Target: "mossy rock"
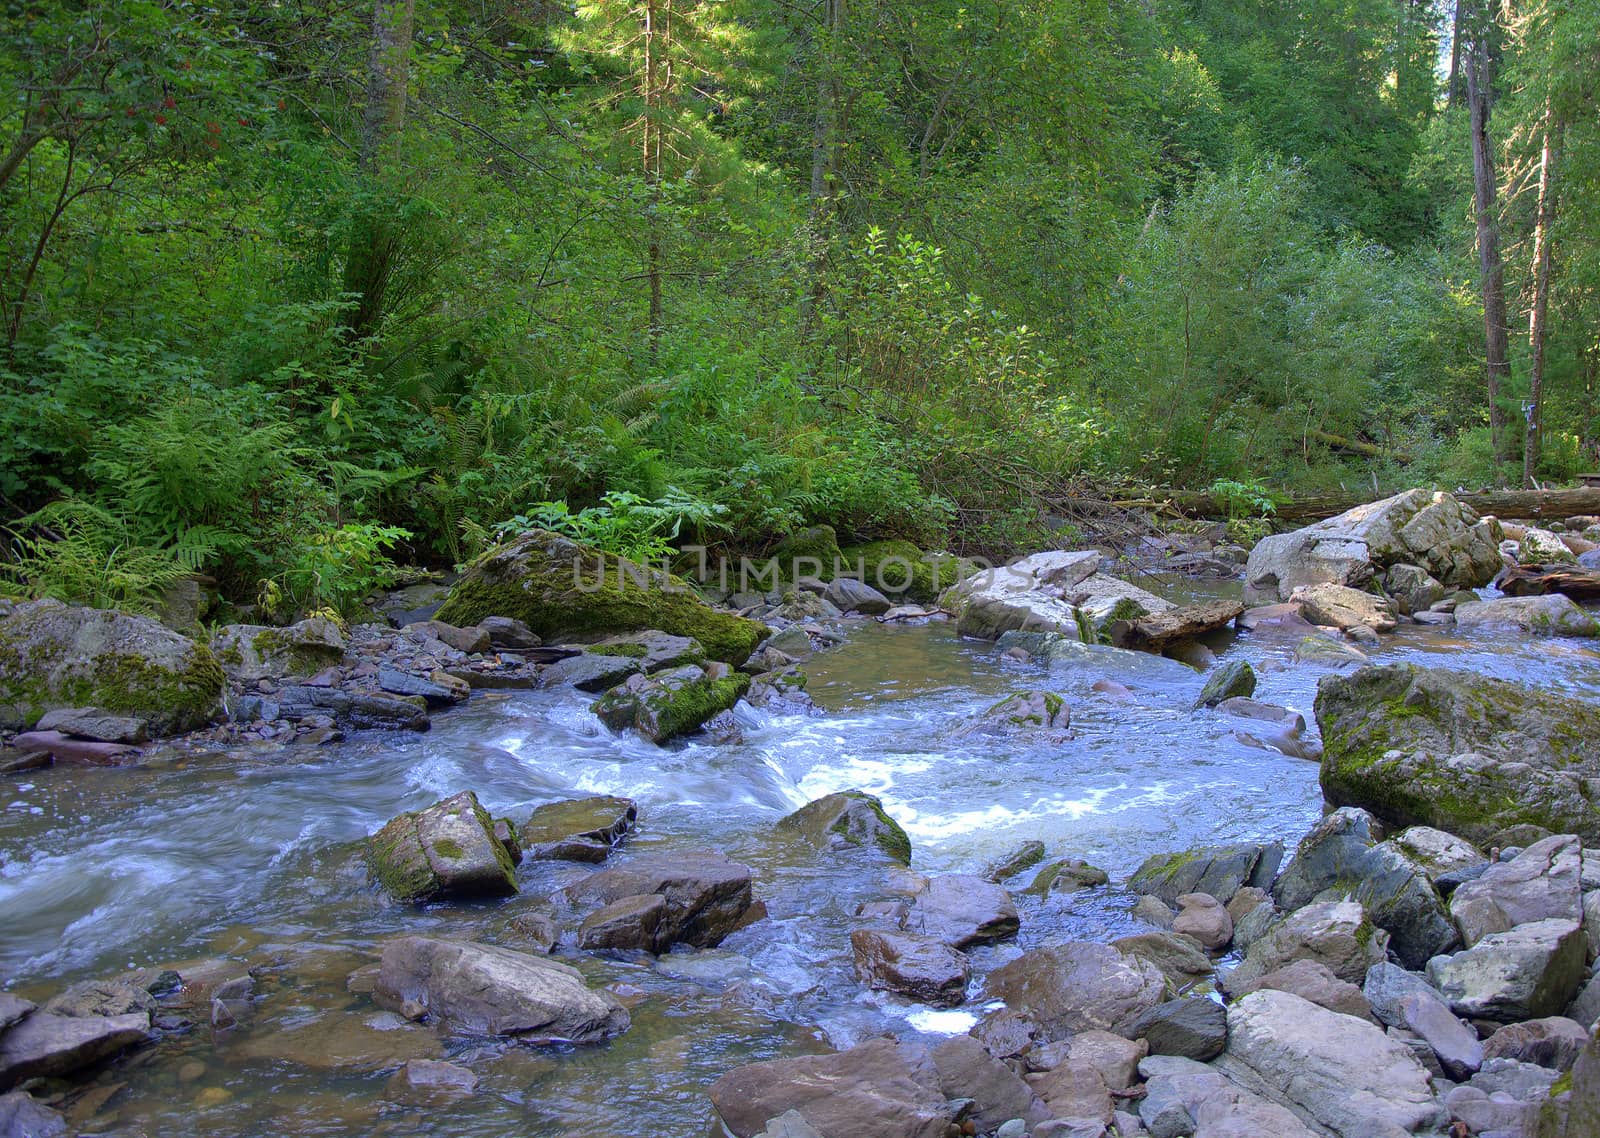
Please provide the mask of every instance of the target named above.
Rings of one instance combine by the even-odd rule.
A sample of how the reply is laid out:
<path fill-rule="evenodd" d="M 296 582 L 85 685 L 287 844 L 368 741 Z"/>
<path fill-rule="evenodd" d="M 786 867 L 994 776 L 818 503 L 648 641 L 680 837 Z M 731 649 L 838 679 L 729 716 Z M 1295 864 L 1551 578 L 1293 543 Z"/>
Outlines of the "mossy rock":
<path fill-rule="evenodd" d="M 371 874 L 388 893 L 401 902 L 421 902 L 441 899 L 505 895 L 517 892 L 515 865 L 508 845 L 496 832 L 496 824 L 471 791 L 464 791 L 420 811 L 396 816 L 368 841 L 367 857 Z"/>
<path fill-rule="evenodd" d="M 1319 684 L 1315 708 L 1325 747 L 1320 776 L 1325 797 L 1331 804 L 1361 806 L 1394 826 L 1425 824 L 1482 844 L 1510 825 L 1533 824 L 1556 833 L 1576 833 L 1587 842 L 1600 842 L 1600 812 L 1583 788 L 1600 774 L 1600 711 L 1591 702 L 1471 673 L 1405 664 L 1363 668 L 1350 675 L 1325 677 Z"/>
<path fill-rule="evenodd" d="M 832 580 L 835 566 L 843 559 L 834 528 L 828 525 L 817 525 L 796 532 L 781 539 L 768 556 L 778 564 L 779 580 L 791 582 L 798 576 L 813 576 L 822 581 Z M 810 571 L 813 566 L 804 562 L 815 562 L 815 572 Z M 802 562 L 796 573 L 796 561 Z"/>
<path fill-rule="evenodd" d="M 646 676 L 637 675 L 608 692 L 592 705 L 592 710 L 611 730 L 633 729 L 657 744 L 696 730 L 716 714 L 732 707 L 750 687 L 751 676 L 690 665 Z"/>
<path fill-rule="evenodd" d="M 768 633 L 763 624 L 711 609 L 687 581 L 659 570 L 599 552 L 547 531 L 530 531 L 484 554 L 469 567 L 435 617 L 458 626 L 471 626 L 491 615 L 521 620 L 546 643 L 597 640 L 616 633 L 654 629 L 697 640 L 711 658 L 741 664 Z"/>
<path fill-rule="evenodd" d="M 975 563 L 952 555 L 926 553 L 909 541 L 892 539 L 850 546 L 842 550 L 841 559 L 848 572 L 858 573 L 862 580 L 899 603 L 909 599 L 923 604 L 935 603 L 941 592 L 977 570 Z"/>
<path fill-rule="evenodd" d="M 848 790 L 825 796 L 811 802 L 779 821 L 778 829 L 799 833 L 819 849 L 874 848 L 901 865 L 909 865 L 912 853 L 910 840 L 903 829 L 886 813 L 879 798 L 859 790 Z"/>
<path fill-rule="evenodd" d="M 74 607 L 51 599 L 21 604 L 0 623 L 0 728 L 28 728 L 48 711 L 60 708 L 93 707 L 142 718 L 157 735 L 197 729 L 210 723 L 217 710 L 225 679 L 221 666 L 208 648 L 150 619 L 110 610 Z"/>

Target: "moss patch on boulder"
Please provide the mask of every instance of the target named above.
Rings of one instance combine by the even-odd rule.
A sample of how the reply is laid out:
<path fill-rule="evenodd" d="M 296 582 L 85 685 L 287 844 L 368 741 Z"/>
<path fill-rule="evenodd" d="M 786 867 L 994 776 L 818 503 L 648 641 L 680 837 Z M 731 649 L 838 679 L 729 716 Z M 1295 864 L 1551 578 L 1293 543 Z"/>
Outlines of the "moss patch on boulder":
<path fill-rule="evenodd" d="M 590 549 L 553 533 L 532 530 L 487 553 L 472 564 L 436 615 L 438 620 L 468 627 L 491 615 L 521 620 L 546 643 L 568 640 L 597 640 L 613 633 L 653 629 L 696 639 L 712 658 L 741 664 L 767 634 L 765 625 L 711 609 L 686 581 L 662 571 Z"/>

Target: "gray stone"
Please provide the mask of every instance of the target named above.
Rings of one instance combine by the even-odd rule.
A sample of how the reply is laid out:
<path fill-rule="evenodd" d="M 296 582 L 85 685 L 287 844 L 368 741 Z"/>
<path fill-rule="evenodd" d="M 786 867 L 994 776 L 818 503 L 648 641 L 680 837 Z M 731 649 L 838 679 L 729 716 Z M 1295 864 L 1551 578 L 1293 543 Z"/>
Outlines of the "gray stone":
<path fill-rule="evenodd" d="M 1278 922 L 1265 936 L 1251 944 L 1242 963 L 1223 979 L 1230 992 L 1253 985 L 1260 977 L 1297 960 L 1308 959 L 1324 964 L 1338 978 L 1354 984 L 1364 979 L 1370 966 L 1385 959 L 1388 937 L 1384 931 L 1373 926 L 1359 902 L 1321 902 L 1300 909 Z"/>
<path fill-rule="evenodd" d="M 456 651 L 468 654 L 487 652 L 491 646 L 490 636 L 480 623 L 462 627 L 436 618 L 405 625 L 403 631 L 413 638 L 424 641 L 429 640 L 436 641 Z"/>
<path fill-rule="evenodd" d="M 1576 565 L 1576 557 L 1558 535 L 1548 529 L 1529 526 L 1518 543 L 1517 560 L 1524 565 Z"/>
<path fill-rule="evenodd" d="M 1254 671 L 1249 662 L 1243 659 L 1234 659 L 1220 666 L 1209 676 L 1196 702 L 1196 707 L 1214 707 L 1226 700 L 1234 698 L 1248 698 L 1254 695 L 1257 682 Z"/>
<path fill-rule="evenodd" d="M 119 714 L 98 708 L 58 708 L 45 713 L 34 726 L 35 731 L 57 731 L 73 737 L 108 743 L 138 744 L 149 740 L 149 725 L 141 718 Z"/>
<path fill-rule="evenodd" d="M 1247 885 L 1261 887 L 1269 886 L 1282 858 L 1282 844 L 1239 843 L 1175 853 L 1153 855 L 1144 862 L 1128 881 L 1128 888 L 1137 893 L 1155 896 L 1174 907 L 1178 896 L 1188 893 L 1206 893 L 1227 904 L 1238 890 Z"/>
<path fill-rule="evenodd" d="M 1175 606 L 1145 590 L 1099 572 L 1100 555 L 1092 551 L 1047 551 L 967 577 L 942 595 L 939 603 L 956 616 L 958 634 L 991 640 L 1010 630 L 1053 632 L 1084 640 L 1085 628 L 1095 634 L 1113 619 L 1125 619 L 1165 611 Z"/>
<path fill-rule="evenodd" d="M 29 1015 L 0 1036 L 0 1093 L 29 1078 L 69 1075 L 148 1039 L 150 1034 L 150 1016 L 143 1012 L 114 1016 L 60 1016 L 39 1011 Z"/>
<path fill-rule="evenodd" d="M 1546 1017 L 1507 1025 L 1499 1029 L 1484 1042 L 1482 1050 L 1485 1059 L 1508 1059 L 1561 1071 L 1570 1069 L 1589 1040 L 1589 1032 L 1583 1025 L 1563 1017 Z"/>
<path fill-rule="evenodd" d="M 1206 997 L 1191 997 L 1155 1005 L 1135 1020 L 1127 1029 L 1132 1036 L 1147 1041 L 1151 1054 L 1179 1056 L 1203 1062 L 1213 1059 L 1224 1050 L 1227 1039 L 1227 1017 L 1222 1005 Z"/>
<path fill-rule="evenodd" d="M 1485 864 L 1487 860 L 1483 853 L 1469 843 L 1449 833 L 1426 826 L 1411 826 L 1392 839 L 1401 852 L 1422 868 L 1431 879 L 1437 880 L 1441 875 Z"/>
<path fill-rule="evenodd" d="M 1563 594 L 1553 593 L 1539 596 L 1505 597 L 1459 605 L 1454 614 L 1457 626 L 1467 630 L 1478 628 L 1512 630 L 1535 635 L 1555 635 L 1589 637 L 1600 635 L 1600 627 L 1588 613 Z"/>
<path fill-rule="evenodd" d="M 698 729 L 712 717 L 734 706 L 752 683 L 748 674 L 729 672 L 723 664 L 705 666 L 685 665 L 647 675 L 634 674 L 608 692 L 591 706 L 600 721 L 615 732 L 630 728 L 657 745 Z"/>
<path fill-rule="evenodd" d="M 823 593 L 824 598 L 844 613 L 856 612 L 865 615 L 879 615 L 887 612 L 892 606 L 892 602 L 878 590 L 863 582 L 850 577 L 838 577 L 829 583 Z"/>
<path fill-rule="evenodd" d="M 451 1031 L 513 1037 L 531 1043 L 598 1043 L 629 1028 L 629 1015 L 609 992 L 591 990 L 577 970 L 543 957 L 475 943 L 406 936 L 385 943 L 373 996 L 379 1005 L 413 1019 L 428 1015 Z"/>
<path fill-rule="evenodd" d="M 1443 599 L 1445 592 L 1444 586 L 1421 567 L 1402 563 L 1390 567 L 1383 576 L 1383 587 L 1401 615 L 1412 615 L 1426 612 L 1434 604 Z"/>
<path fill-rule="evenodd" d="M 538 806 L 518 832 L 525 856 L 534 860 L 568 860 L 594 863 L 604 861 L 609 854 L 636 825 L 638 814 L 636 803 L 630 799 L 612 796 L 597 796 L 588 798 L 559 801 Z"/>
<path fill-rule="evenodd" d="M 381 690 L 397 695 L 421 697 L 430 707 L 443 707 L 462 702 L 467 696 L 458 688 L 447 685 L 388 666 L 380 666 L 377 676 L 377 684 Z"/>
<path fill-rule="evenodd" d="M 517 892 L 515 868 L 508 850 L 495 833 L 495 822 L 470 791 L 463 791 L 421 811 L 396 816 L 368 841 L 367 857 L 372 874 L 390 895 L 400 901 L 419 902 L 452 897 L 502 896 Z"/>
<path fill-rule="evenodd" d="M 37 1008 L 34 1003 L 10 993 L 0 991 L 0 1033 L 20 1021 Z"/>
<path fill-rule="evenodd" d="M 42 1105 L 24 1092 L 17 1091 L 0 1095 L 0 1134 L 7 1138 L 67 1138 L 71 1133 L 63 1116 L 58 1112 Z"/>
<path fill-rule="evenodd" d="M 596 652 L 585 651 L 547 665 L 539 675 L 539 686 L 544 688 L 573 687 L 580 691 L 595 693 L 604 692 L 643 670 L 639 661 L 632 656 L 603 654 Z"/>
<path fill-rule="evenodd" d="M 39 1010 L 47 1014 L 72 1017 L 112 1017 L 138 1013 L 148 1017 L 157 1007 L 157 999 L 138 984 L 116 980 L 89 980 L 75 983 L 46 1001 Z"/>
<path fill-rule="evenodd" d="M 1028 1083 L 1043 1102 L 1049 1115 L 1059 1119 L 1092 1120 L 1103 1128 L 1112 1119 L 1113 1099 L 1103 1077 L 1093 1063 L 1087 1060 L 1068 1057 L 1050 1070 L 1028 1076 Z"/>
<path fill-rule="evenodd" d="M 1436 957 L 1428 963 L 1428 976 L 1459 1015 L 1503 1022 L 1512 1022 L 1559 1014 L 1574 997 L 1585 971 L 1585 942 L 1579 926 L 1572 921 L 1546 920 L 1517 926 L 1509 931 L 1486 936 L 1473 947 L 1449 956 Z"/>
<path fill-rule="evenodd" d="M 1504 932 L 1520 924 L 1549 919 L 1582 920 L 1580 880 L 1583 854 L 1579 840 L 1572 835 L 1557 835 L 1536 842 L 1514 857 L 1489 866 L 1481 876 L 1458 887 L 1451 898 L 1450 911 L 1461 930 L 1465 945 L 1470 947 L 1492 933 Z"/>
<path fill-rule="evenodd" d="M 540 647 L 543 641 L 522 621 L 507 617 L 491 615 L 480 620 L 477 626 L 488 636 L 491 647 L 498 650 L 520 651 Z"/>
<path fill-rule="evenodd" d="M 1484 1059 L 1484 1050 L 1475 1032 L 1457 1019 L 1443 1003 L 1429 995 L 1412 994 L 1401 998 L 1399 1009 L 1403 1027 L 1417 1035 L 1429 1045 L 1445 1075 L 1454 1080 L 1460 1081 L 1468 1078 L 1480 1068 Z"/>
<path fill-rule="evenodd" d="M 478 1082 L 477 1076 L 469 1069 L 458 1064 L 438 1060 L 422 1059 L 407 1060 L 400 1075 L 406 1086 L 415 1090 L 438 1091 L 465 1094 L 475 1090 Z"/>
<path fill-rule="evenodd" d="M 1397 624 L 1391 603 L 1383 598 L 1364 591 L 1333 583 L 1321 583 L 1297 587 L 1288 599 L 1290 603 L 1299 604 L 1307 619 L 1317 625 L 1353 631 L 1368 629 L 1379 632 L 1392 630 Z"/>
<path fill-rule="evenodd" d="M 938 940 L 956 949 L 997 942 L 1016 935 L 1019 927 L 1018 912 L 1008 893 L 1003 887 L 969 875 L 946 875 L 931 878 L 915 896 L 906 923 L 907 929 Z"/>
<path fill-rule="evenodd" d="M 892 991 L 910 999 L 939 1006 L 955 1006 L 964 1002 L 971 975 L 971 963 L 965 954 L 931 937 L 874 929 L 857 929 L 850 934 L 855 971 L 870 988 Z"/>
<path fill-rule="evenodd" d="M 658 928 L 657 941 L 661 949 L 679 942 L 702 948 L 714 947 L 745 921 L 752 908 L 751 870 L 716 853 L 686 851 L 639 856 L 622 865 L 600 870 L 566 888 L 563 893 L 572 903 L 606 905 L 625 898 L 661 893 L 668 905 Z"/>
<path fill-rule="evenodd" d="M 1361 988 L 1338 978 L 1324 964 L 1303 958 L 1265 974 L 1248 986 L 1249 990 L 1271 989 L 1288 992 L 1330 1010 L 1370 1021 L 1374 1019 L 1369 1003 Z M 1248 994 L 1240 990 L 1239 995 Z"/>
<path fill-rule="evenodd" d="M 1362 990 L 1373 1014 L 1379 1022 L 1387 1026 L 1403 1026 L 1406 1017 L 1401 1003 L 1409 997 L 1431 998 L 1448 1009 L 1448 1002 L 1424 975 L 1406 970 L 1385 961 L 1374 965 L 1368 970 Z"/>
<path fill-rule="evenodd" d="M 1172 991 L 1182 992 L 1194 986 L 1196 982 L 1212 973 L 1215 963 L 1197 941 L 1188 936 L 1158 930 L 1119 938 L 1112 941 L 1112 946 L 1128 956 L 1145 960 L 1158 967 Z"/>
<path fill-rule="evenodd" d="M 987 982 L 988 993 L 1035 1023 L 1046 1040 L 1093 1029 L 1114 1030 L 1133 1021 L 1164 998 L 1164 981 L 1160 970 L 1145 960 L 1127 955 L 1110 946 L 1085 942 L 1069 942 L 1030 951 L 992 971 Z"/>

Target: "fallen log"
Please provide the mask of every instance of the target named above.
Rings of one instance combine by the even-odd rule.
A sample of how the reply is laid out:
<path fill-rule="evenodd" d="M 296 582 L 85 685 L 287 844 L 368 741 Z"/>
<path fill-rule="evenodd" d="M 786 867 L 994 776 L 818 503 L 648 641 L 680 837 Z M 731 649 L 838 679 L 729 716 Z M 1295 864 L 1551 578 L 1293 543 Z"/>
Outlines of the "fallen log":
<path fill-rule="evenodd" d="M 1528 596 L 1561 593 L 1576 601 L 1600 599 L 1600 571 L 1565 565 L 1521 565 L 1505 569 L 1494 582 L 1507 596 Z"/>
<path fill-rule="evenodd" d="M 1556 519 L 1600 513 L 1600 486 L 1566 489 L 1540 490 L 1498 490 L 1474 492 L 1454 491 L 1452 496 L 1481 515 L 1490 514 L 1503 518 L 1551 518 Z M 1163 496 L 1113 501 L 1112 505 L 1128 509 L 1169 509 L 1186 516 L 1201 518 L 1226 518 L 1237 515 L 1237 504 L 1211 493 L 1174 491 Z M 1279 501 L 1272 517 L 1285 521 L 1312 521 L 1334 516 L 1374 500 L 1371 495 L 1340 494 Z"/>
<path fill-rule="evenodd" d="M 1159 652 L 1168 645 L 1223 628 L 1232 623 L 1244 610 L 1244 605 L 1238 601 L 1216 600 L 1187 605 L 1131 620 L 1115 621 L 1107 629 L 1112 644 L 1117 647 Z"/>

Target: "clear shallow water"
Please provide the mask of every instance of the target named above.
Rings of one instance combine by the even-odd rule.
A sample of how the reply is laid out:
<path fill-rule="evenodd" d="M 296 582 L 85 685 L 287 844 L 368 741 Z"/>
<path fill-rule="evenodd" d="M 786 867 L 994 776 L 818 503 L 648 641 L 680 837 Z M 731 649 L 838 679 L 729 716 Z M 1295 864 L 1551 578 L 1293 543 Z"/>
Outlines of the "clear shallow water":
<path fill-rule="evenodd" d="M 1321 813 L 1315 764 L 1246 746 L 1231 735 L 1236 721 L 1190 709 L 1203 677 L 1169 660 L 1048 671 L 1002 659 L 990 645 L 959 641 L 946 623 L 911 627 L 864 623 L 806 667 L 820 717 L 775 717 L 740 706 L 746 741 L 733 747 L 696 743 L 664 750 L 601 730 L 580 693 L 481 693 L 419 737 L 370 736 L 316 751 L 170 755 L 138 770 L 52 769 L 0 784 L 0 974 L 22 995 L 46 995 L 74 979 L 222 955 L 257 966 L 259 999 L 242 1026 L 223 1034 L 204 1029 L 109 1068 L 97 1085 L 127 1084 L 77 1121 L 163 1134 L 689 1135 L 705 1132 L 704 1085 L 738 1062 L 851 1043 L 872 1033 L 965 1030 L 982 996 L 954 1015 L 937 1015 L 863 988 L 850 971 L 848 936 L 858 902 L 892 897 L 903 884 L 871 864 L 814 852 L 775 835 L 771 824 L 808 799 L 851 786 L 875 792 L 911 835 L 917 872 L 973 872 L 1028 838 L 1044 840 L 1052 856 L 1080 856 L 1122 878 L 1151 853 L 1211 842 L 1296 837 Z M 521 896 L 501 903 L 416 909 L 389 904 L 366 883 L 360 841 L 390 817 L 470 787 L 494 814 L 520 820 L 538 803 L 580 794 L 619 793 L 639 800 L 643 826 L 629 847 L 718 848 L 751 865 L 771 918 L 732 935 L 719 950 L 631 962 L 565 954 L 596 983 L 610 984 L 632 1009 L 634 1028 L 607 1047 L 563 1053 L 438 1037 L 384 1015 L 344 984 L 384 937 L 409 930 L 519 944 L 511 920 L 587 869 L 552 863 L 524 865 Z M 1457 640 L 1414 628 L 1387 639 L 1375 659 L 1441 664 L 1600 695 L 1600 655 L 1577 641 Z M 977 952 L 977 973 L 1044 941 L 1133 932 L 1126 899 L 1102 890 L 1043 900 L 1018 896 L 1024 924 L 1018 943 Z M 1062 691 L 1073 709 L 1073 739 L 1048 741 L 963 735 L 960 728 L 1006 692 L 1035 687 Z M 1294 640 L 1221 636 L 1212 643 L 1221 656 L 1250 658 L 1261 678 L 1256 697 L 1302 710 L 1309 722 L 1319 668 L 1290 665 Z M 446 1056 L 467 1061 L 484 1081 L 472 1098 L 425 1102 L 389 1082 L 397 1058 Z M 1133 694 L 1120 699 L 1091 690 L 1098 678 L 1120 680 Z"/>

